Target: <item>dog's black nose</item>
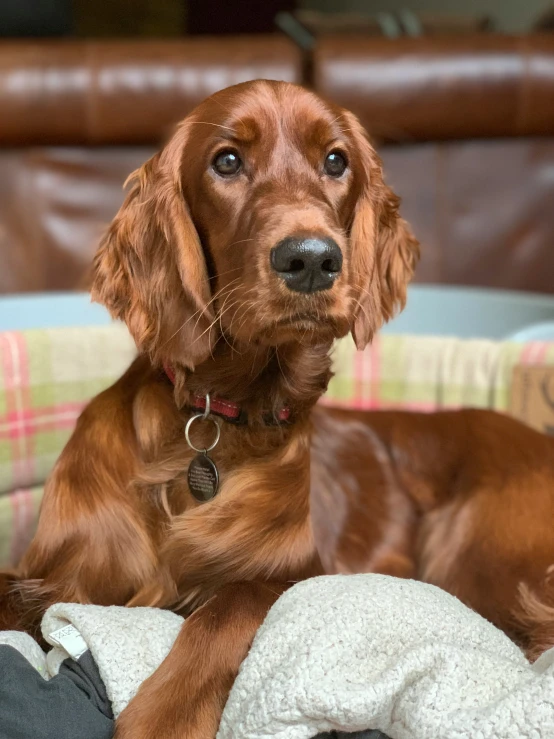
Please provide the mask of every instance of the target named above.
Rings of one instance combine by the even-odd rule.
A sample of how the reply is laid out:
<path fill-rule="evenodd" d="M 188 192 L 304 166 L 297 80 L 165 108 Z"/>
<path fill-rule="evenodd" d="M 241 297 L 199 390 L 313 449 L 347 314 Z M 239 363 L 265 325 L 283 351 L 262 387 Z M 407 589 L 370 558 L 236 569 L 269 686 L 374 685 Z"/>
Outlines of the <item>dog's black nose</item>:
<path fill-rule="evenodd" d="M 329 289 L 342 270 L 342 251 L 333 239 L 308 238 L 300 239 L 288 236 L 272 249 L 270 257 L 272 268 L 285 282 L 289 289 L 306 294 Z"/>

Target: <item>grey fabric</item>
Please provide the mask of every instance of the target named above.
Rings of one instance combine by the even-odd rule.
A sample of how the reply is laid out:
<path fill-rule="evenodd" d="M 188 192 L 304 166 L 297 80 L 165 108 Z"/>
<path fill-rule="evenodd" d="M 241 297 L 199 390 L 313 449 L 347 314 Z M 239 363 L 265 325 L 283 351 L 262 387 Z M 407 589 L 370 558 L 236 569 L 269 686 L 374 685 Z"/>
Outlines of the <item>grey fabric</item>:
<path fill-rule="evenodd" d="M 87 651 L 76 661 L 70 657 L 62 663 L 58 675 L 50 680 L 55 680 L 58 676 L 63 675 L 73 682 L 73 683 L 103 715 L 111 720 L 114 719 L 110 700 L 107 695 L 105 686 L 102 680 L 97 666 L 90 652 L 91 651 Z"/>
<path fill-rule="evenodd" d="M 28 661 L 13 647 L 0 644 L 0 739 L 112 739 L 114 728 L 110 704 L 96 666 L 88 651 L 76 662 L 70 659 L 64 662 L 58 675 L 46 681 Z"/>

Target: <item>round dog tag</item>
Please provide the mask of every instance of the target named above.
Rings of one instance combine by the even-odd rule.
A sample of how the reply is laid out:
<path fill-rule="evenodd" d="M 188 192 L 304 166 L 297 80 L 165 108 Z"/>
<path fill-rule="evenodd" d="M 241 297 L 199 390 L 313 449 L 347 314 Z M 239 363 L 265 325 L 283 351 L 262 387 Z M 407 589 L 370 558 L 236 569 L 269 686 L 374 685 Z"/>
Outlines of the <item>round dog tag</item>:
<path fill-rule="evenodd" d="M 219 483 L 219 476 L 217 468 L 214 462 L 210 459 L 206 453 L 200 453 L 191 461 L 188 470 L 188 486 L 193 496 L 200 502 L 205 502 L 214 498 L 218 491 Z"/>

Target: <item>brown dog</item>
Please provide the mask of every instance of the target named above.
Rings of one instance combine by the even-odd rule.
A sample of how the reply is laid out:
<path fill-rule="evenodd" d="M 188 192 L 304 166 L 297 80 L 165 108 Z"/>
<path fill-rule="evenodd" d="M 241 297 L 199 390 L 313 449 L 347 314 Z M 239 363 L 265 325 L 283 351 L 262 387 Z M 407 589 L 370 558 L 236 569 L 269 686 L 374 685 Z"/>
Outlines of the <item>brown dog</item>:
<path fill-rule="evenodd" d="M 418 576 L 450 589 L 511 633 L 528 641 L 535 632 L 515 620 L 520 580 L 537 588 L 554 554 L 545 529 L 554 504 L 549 492 L 551 441 L 494 414 L 411 416 L 407 414 L 350 414 L 312 409 L 331 377 L 329 354 L 333 340 L 351 330 L 360 349 L 403 302 L 419 249 L 398 211 L 398 200 L 383 182 L 380 161 L 354 116 L 291 84 L 259 81 L 227 89 L 206 100 L 183 123 L 163 151 L 132 176 L 132 190 L 103 241 L 95 261 L 94 296 L 127 324 L 142 354 L 121 379 L 87 406 L 48 483 L 37 533 L 2 606 L 1 622 L 33 629 L 45 607 L 58 600 L 103 604 L 157 605 L 190 614 L 171 653 L 118 720 L 119 739 L 213 738 L 226 697 L 252 638 L 271 604 L 291 582 L 319 573 L 368 571 Z M 219 443 L 205 454 L 220 433 L 213 416 L 201 418 L 210 394 L 212 411 L 222 417 Z"/>

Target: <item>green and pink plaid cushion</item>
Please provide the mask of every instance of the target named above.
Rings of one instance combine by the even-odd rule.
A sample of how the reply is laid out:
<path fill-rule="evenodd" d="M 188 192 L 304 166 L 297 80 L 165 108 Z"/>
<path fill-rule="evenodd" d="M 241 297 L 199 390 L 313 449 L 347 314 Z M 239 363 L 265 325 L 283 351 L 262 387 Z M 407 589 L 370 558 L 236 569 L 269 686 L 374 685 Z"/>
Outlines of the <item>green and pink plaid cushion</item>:
<path fill-rule="evenodd" d="M 16 564 L 21 558 L 30 542 L 36 527 L 43 490 L 43 486 L 37 486 L 32 488 L 16 490 L 0 497 L 0 567 L 7 567 Z"/>
<path fill-rule="evenodd" d="M 69 436 L 84 405 L 91 397 L 107 387 L 127 368 L 135 353 L 134 345 L 125 327 L 116 324 L 104 327 L 70 328 L 0 333 L 0 495 L 18 488 L 43 484 Z"/>
<path fill-rule="evenodd" d="M 384 335 L 379 337 L 363 352 L 357 352 L 350 337 L 338 342 L 334 355 L 335 375 L 323 400 L 325 404 L 353 409 L 399 409 L 428 412 L 440 409 L 453 409 L 465 407 L 478 407 L 507 411 L 513 372 L 515 365 L 554 365 L 554 342 L 536 342 L 521 343 L 436 337 Z"/>
<path fill-rule="evenodd" d="M 69 436 L 83 405 L 94 395 L 109 386 L 127 367 L 136 352 L 124 326 L 113 326 L 0 333 L 0 566 L 15 564 L 23 553 L 34 531 L 44 481 Z M 446 338 L 384 335 L 376 339 L 371 347 L 359 354 L 350 338 L 337 343 L 334 357 L 335 375 L 322 402 L 327 405 L 358 409 L 404 409 L 425 411 L 472 406 L 508 411 L 510 386 L 514 365 L 554 365 L 554 343 L 534 342 L 522 344 L 476 340 L 470 341 Z"/>

